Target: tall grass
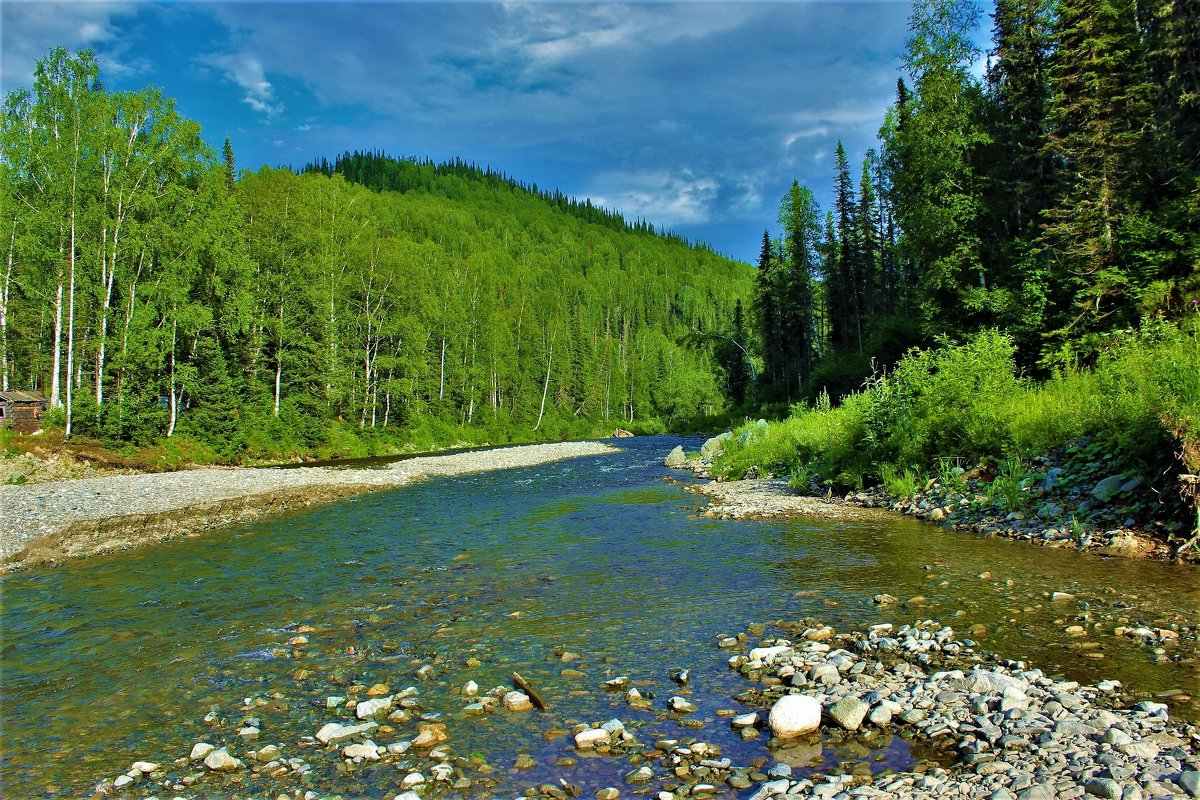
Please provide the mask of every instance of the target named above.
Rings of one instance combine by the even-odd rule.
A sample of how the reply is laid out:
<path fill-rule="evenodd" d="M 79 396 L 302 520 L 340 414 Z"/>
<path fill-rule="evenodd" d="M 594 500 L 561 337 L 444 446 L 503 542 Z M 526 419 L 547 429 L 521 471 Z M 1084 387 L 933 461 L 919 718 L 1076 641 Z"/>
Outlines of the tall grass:
<path fill-rule="evenodd" d="M 715 466 L 723 473 L 738 477 L 752 466 L 773 472 L 791 471 L 842 488 L 880 479 L 902 497 L 919 474 L 935 472 L 939 463 L 991 460 L 1002 465 L 994 490 L 1005 503 L 1018 501 L 1020 459 L 1051 452 L 1083 436 L 1102 438 L 1134 470 L 1162 463 L 1164 453 L 1183 451 L 1192 457 L 1191 469 L 1200 470 L 1200 317 L 1177 323 L 1151 323 L 1138 332 L 1114 338 L 1107 353 L 1091 368 L 1063 372 L 1044 382 L 1033 382 L 1017 374 L 1012 340 L 997 331 L 983 331 L 960 345 L 943 342 L 935 349 L 910 351 L 891 374 L 875 377 L 836 408 L 819 400 L 815 407 L 797 406 L 785 421 L 770 425 L 766 434 L 742 444 L 736 439 Z"/>

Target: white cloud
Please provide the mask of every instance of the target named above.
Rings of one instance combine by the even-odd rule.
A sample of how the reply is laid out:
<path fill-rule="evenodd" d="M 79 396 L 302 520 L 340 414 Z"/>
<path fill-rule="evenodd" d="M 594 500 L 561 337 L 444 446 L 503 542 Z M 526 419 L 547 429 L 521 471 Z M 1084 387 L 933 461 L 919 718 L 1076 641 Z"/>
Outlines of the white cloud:
<path fill-rule="evenodd" d="M 619 211 L 628 219 L 640 217 L 655 223 L 670 226 L 685 224 L 701 224 L 710 220 L 720 189 L 718 181 L 710 176 L 698 176 L 687 169 L 679 172 L 657 171 L 634 173 L 611 172 L 597 176 L 598 191 L 589 194 L 594 204 Z"/>
<path fill-rule="evenodd" d="M 258 56 L 242 53 L 210 54 L 201 58 L 201 62 L 222 70 L 226 78 L 243 90 L 244 94 L 242 101 L 258 112 L 269 116 L 275 116 L 282 112 L 284 105 L 276 101 L 273 86 L 267 79 L 263 65 Z"/>
<path fill-rule="evenodd" d="M 148 65 L 141 59 L 124 60 L 128 45 L 118 34 L 119 26 L 116 18 L 137 13 L 138 4 L 126 2 L 9 2 L 0 2 L 0 91 L 6 93 L 14 88 L 32 86 L 35 64 L 53 48 L 60 46 L 73 50 L 95 49 L 104 75 L 124 76 L 142 71 Z"/>

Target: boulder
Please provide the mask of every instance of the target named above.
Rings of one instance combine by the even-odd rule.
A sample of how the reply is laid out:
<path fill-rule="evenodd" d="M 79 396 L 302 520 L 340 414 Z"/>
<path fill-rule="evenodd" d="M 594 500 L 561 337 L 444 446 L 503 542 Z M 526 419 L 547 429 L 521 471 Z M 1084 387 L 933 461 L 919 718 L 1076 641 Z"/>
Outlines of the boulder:
<path fill-rule="evenodd" d="M 705 441 L 701 448 L 701 457 L 711 459 L 722 453 L 725 442 L 729 441 L 732 437 L 732 433 L 726 432 Z"/>
<path fill-rule="evenodd" d="M 664 458 L 664 466 L 671 468 L 677 468 L 682 467 L 687 463 L 687 458 L 682 446 L 677 446 Z"/>
<path fill-rule="evenodd" d="M 770 711 L 768 722 L 774 736 L 781 738 L 793 738 L 817 731 L 820 726 L 822 707 L 820 701 L 805 695 L 786 695 L 775 702 Z"/>
<path fill-rule="evenodd" d="M 601 729 L 587 729 L 575 735 L 574 739 L 576 747 L 581 750 L 592 750 L 601 744 L 606 744 L 611 740 L 608 732 Z"/>

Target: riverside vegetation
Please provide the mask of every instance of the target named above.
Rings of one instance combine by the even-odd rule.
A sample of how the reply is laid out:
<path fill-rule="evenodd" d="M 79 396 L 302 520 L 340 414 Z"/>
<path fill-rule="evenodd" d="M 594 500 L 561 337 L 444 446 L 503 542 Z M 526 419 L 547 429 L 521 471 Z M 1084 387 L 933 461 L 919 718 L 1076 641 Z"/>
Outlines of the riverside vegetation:
<path fill-rule="evenodd" d="M 822 494 L 882 486 L 891 503 L 915 501 L 921 513 L 991 529 L 1040 527 L 1052 536 L 1087 542 L 1098 531 L 1140 525 L 1179 555 L 1195 556 L 1197 512 L 1187 508 L 1200 468 L 1200 128 L 1199 15 L 1194 2 L 996 2 L 990 50 L 976 44 L 982 13 L 970 0 L 926 0 L 914 4 L 895 102 L 884 113 L 876 150 L 867 151 L 857 183 L 840 144 L 832 166 L 834 203 L 823 215 L 810 188 L 795 183 L 779 204 L 780 235 L 763 234 L 752 319 L 764 356 L 753 410 L 780 422 L 749 444 L 739 435 L 714 466 L 720 475 L 738 478 L 749 469 L 790 474 L 797 488 Z M 982 78 L 974 69 L 987 56 Z"/>

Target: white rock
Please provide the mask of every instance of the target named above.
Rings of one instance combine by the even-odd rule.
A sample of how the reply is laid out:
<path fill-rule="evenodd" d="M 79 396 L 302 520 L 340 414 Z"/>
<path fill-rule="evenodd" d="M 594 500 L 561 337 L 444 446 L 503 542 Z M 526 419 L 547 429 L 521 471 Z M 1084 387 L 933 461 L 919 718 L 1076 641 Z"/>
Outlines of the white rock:
<path fill-rule="evenodd" d="M 581 750 L 591 750 L 596 748 L 600 744 L 609 742 L 610 736 L 607 731 L 600 729 L 587 729 L 575 735 L 574 739 L 576 747 Z"/>
<path fill-rule="evenodd" d="M 776 660 L 782 656 L 791 654 L 795 650 L 788 646 L 755 647 L 749 652 L 748 656 L 751 661 L 760 661 L 769 664 Z"/>
<path fill-rule="evenodd" d="M 136 761 L 131 766 L 131 771 L 135 771 L 146 774 L 151 773 L 159 769 L 159 764 L 151 762 L 141 761 Z"/>
<path fill-rule="evenodd" d="M 233 771 L 242 766 L 242 762 L 231 756 L 225 748 L 213 750 L 204 760 L 205 766 L 214 771 L 220 771 L 224 772 Z"/>
<path fill-rule="evenodd" d="M 473 697 L 479 694 L 479 686 L 475 681 L 471 680 L 462 687 L 462 693 L 464 696 Z"/>
<path fill-rule="evenodd" d="M 323 745 L 335 744 L 372 730 L 379 726 L 376 722 L 371 721 L 359 725 L 345 726 L 338 723 L 328 723 L 317 732 L 316 737 Z"/>
<path fill-rule="evenodd" d="M 503 700 L 504 705 L 509 711 L 518 712 L 530 711 L 534 708 L 529 697 L 523 693 L 516 691 L 509 691 L 504 695 Z"/>
<path fill-rule="evenodd" d="M 113 782 L 113 787 L 116 789 L 121 789 L 133 783 L 134 779 L 127 775 L 124 774 L 117 777 Z"/>
<path fill-rule="evenodd" d="M 372 719 L 391 710 L 393 706 L 393 700 L 391 696 L 371 699 L 358 703 L 356 707 L 356 717 L 363 720 Z"/>
<path fill-rule="evenodd" d="M 368 740 L 364 743 L 348 745 L 343 749 L 342 754 L 344 758 L 350 759 L 361 758 L 367 760 L 376 760 L 380 757 L 379 752 L 381 748 L 372 741 Z"/>
<path fill-rule="evenodd" d="M 202 760 L 216 749 L 214 745 L 206 742 L 199 742 L 194 745 L 188 758 L 193 761 Z"/>
<path fill-rule="evenodd" d="M 731 720 L 732 727 L 742 728 L 756 725 L 758 721 L 758 716 L 757 712 L 752 712 L 735 716 Z"/>
<path fill-rule="evenodd" d="M 775 702 L 770 712 L 768 721 L 773 734 L 780 738 L 793 738 L 819 730 L 822 712 L 822 703 L 815 698 L 803 695 L 786 695 Z"/>
<path fill-rule="evenodd" d="M 677 713 L 682 713 L 686 714 L 693 713 L 698 710 L 698 706 L 682 697 L 678 696 L 672 696 L 668 701 L 671 710 Z"/>
<path fill-rule="evenodd" d="M 413 772 L 408 774 L 400 781 L 405 788 L 411 788 L 425 783 L 426 779 L 420 772 Z"/>

